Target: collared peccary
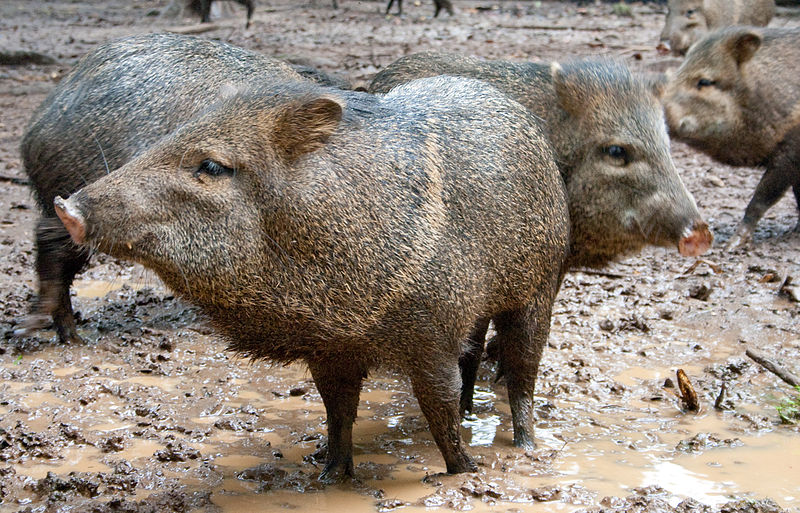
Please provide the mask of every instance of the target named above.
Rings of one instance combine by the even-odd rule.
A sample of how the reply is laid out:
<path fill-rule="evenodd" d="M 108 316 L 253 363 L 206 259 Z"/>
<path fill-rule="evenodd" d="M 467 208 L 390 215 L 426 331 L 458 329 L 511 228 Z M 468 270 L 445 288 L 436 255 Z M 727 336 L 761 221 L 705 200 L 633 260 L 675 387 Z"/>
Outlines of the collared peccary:
<path fill-rule="evenodd" d="M 450 16 L 454 15 L 454 10 L 452 4 L 450 0 L 434 0 L 435 10 L 434 17 L 438 17 L 440 12 L 443 8 L 447 11 Z M 395 0 L 389 0 L 386 10 L 386 14 L 388 15 Z M 397 0 L 398 10 L 398 14 L 402 15 L 402 0 Z"/>
<path fill-rule="evenodd" d="M 51 316 L 60 341 L 79 341 L 69 293 L 74 276 L 87 262 L 90 253 L 73 245 L 54 212 L 53 197 L 67 195 L 123 164 L 216 100 L 222 84 L 256 83 L 289 78 L 303 79 L 285 63 L 230 45 L 189 36 L 162 34 L 149 34 L 130 37 L 104 44 L 82 58 L 35 111 L 24 133 L 21 145 L 21 157 L 42 213 L 36 229 L 36 269 L 39 280 L 39 294 L 31 316 L 23 322 L 21 333 L 46 326 Z"/>
<path fill-rule="evenodd" d="M 210 17 L 211 5 L 214 0 L 187 0 L 187 6 L 194 12 L 201 17 L 201 22 L 206 23 L 210 22 Z M 255 4 L 254 0 L 232 0 L 246 7 L 247 11 L 246 24 L 246 28 L 249 28 L 253 12 L 255 8 Z"/>
<path fill-rule="evenodd" d="M 745 211 L 744 217 L 737 231 L 728 243 L 728 248 L 734 248 L 747 242 L 761 217 L 791 186 L 800 209 L 800 82 L 797 77 L 800 66 L 800 29 L 780 29 L 745 27 L 730 27 L 710 34 L 695 44 L 668 84 L 663 101 L 671 134 L 725 164 L 737 166 L 765 167 L 765 171 Z"/>
<path fill-rule="evenodd" d="M 677 55 L 683 55 L 693 43 L 704 36 L 707 32 L 728 26 L 744 24 L 759 26 L 766 26 L 774 16 L 775 6 L 775 0 L 668 0 L 668 10 L 665 25 L 660 36 L 661 41 L 668 41 L 672 52 Z"/>
<path fill-rule="evenodd" d="M 528 355 L 548 339 L 551 310 L 568 250 L 569 225 L 564 185 L 536 119 L 520 105 L 484 82 L 452 77 L 438 77 L 409 83 L 384 96 L 322 88 L 307 82 L 243 91 L 208 109 L 117 171 L 85 187 L 66 200 L 56 198 L 56 211 L 75 241 L 122 258 L 135 260 L 154 270 L 173 290 L 204 308 L 217 328 L 230 339 L 232 350 L 277 362 L 305 361 L 327 409 L 329 439 L 325 478 L 353 472 L 351 435 L 361 384 L 369 369 L 384 363 L 407 374 L 450 473 L 475 470 L 459 434 L 459 357 L 475 318 L 497 317 L 499 336 L 508 337 L 503 351 L 517 364 L 506 371 L 516 440 L 520 446 L 530 434 L 535 360 Z"/>
<path fill-rule="evenodd" d="M 599 267 L 623 255 L 637 251 L 647 244 L 666 246 L 675 245 L 683 255 L 699 255 L 709 248 L 713 239 L 690 194 L 684 186 L 671 159 L 662 108 L 651 84 L 616 61 L 579 61 L 562 65 L 525 62 L 489 61 L 454 54 L 420 53 L 401 58 L 376 75 L 368 89 L 372 92 L 386 92 L 396 85 L 419 77 L 446 74 L 482 79 L 504 91 L 544 121 L 545 131 L 555 150 L 558 164 L 567 188 L 571 222 L 571 240 L 570 267 Z M 463 374 L 462 410 L 471 410 L 475 376 L 480 362 L 488 320 L 484 319 L 477 324 L 470 348 L 462 360 Z"/>

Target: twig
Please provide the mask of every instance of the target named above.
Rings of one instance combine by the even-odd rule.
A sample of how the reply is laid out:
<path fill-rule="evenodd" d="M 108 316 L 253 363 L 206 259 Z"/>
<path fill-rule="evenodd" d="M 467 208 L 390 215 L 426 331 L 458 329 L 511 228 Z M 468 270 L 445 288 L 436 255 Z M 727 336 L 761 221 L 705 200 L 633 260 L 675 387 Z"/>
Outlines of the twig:
<path fill-rule="evenodd" d="M 29 185 L 29 181 L 25 179 L 21 178 L 2 175 L 0 175 L 0 182 L 7 182 L 19 185 Z"/>
<path fill-rule="evenodd" d="M 57 64 L 57 60 L 50 56 L 38 52 L 22 50 L 16 51 L 0 51 L 0 65 L 16 65 L 33 64 L 46 65 Z"/>
<path fill-rule="evenodd" d="M 756 351 L 751 349 L 746 349 L 746 355 L 766 369 L 774 374 L 790 385 L 795 387 L 800 386 L 800 379 L 791 372 L 787 370 L 779 364 L 762 353 Z"/>
<path fill-rule="evenodd" d="M 225 27 L 229 27 L 229 25 L 224 25 L 224 26 L 214 23 L 204 23 L 200 24 L 182 27 L 175 27 L 167 30 L 173 33 L 187 35 L 200 34 L 211 31 L 219 29 Z"/>
<path fill-rule="evenodd" d="M 589 275 L 594 275 L 607 277 L 616 279 L 633 278 L 633 276 L 631 275 L 622 274 L 599 270 L 583 268 L 577 268 L 572 270 L 572 272 L 578 272 Z"/>
<path fill-rule="evenodd" d="M 561 26 L 539 25 L 498 25 L 497 28 L 516 29 L 542 30 L 567 31 L 567 30 L 576 31 L 603 32 L 616 29 L 612 29 L 600 27 L 579 27 Z"/>

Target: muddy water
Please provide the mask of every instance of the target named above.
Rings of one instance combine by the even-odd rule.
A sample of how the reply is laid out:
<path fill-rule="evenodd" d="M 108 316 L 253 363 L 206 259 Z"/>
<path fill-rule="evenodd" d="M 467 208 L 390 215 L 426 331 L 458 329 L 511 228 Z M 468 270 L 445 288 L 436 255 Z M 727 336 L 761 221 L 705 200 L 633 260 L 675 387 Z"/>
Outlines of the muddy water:
<path fill-rule="evenodd" d="M 204 434 L 187 437 L 187 443 L 202 456 L 163 468 L 164 477 L 180 480 L 187 491 L 211 491 L 212 502 L 225 512 L 334 511 L 373 512 L 380 506 L 405 504 L 403 511 L 429 511 L 426 504 L 480 512 L 513 510 L 523 503 L 526 511 L 569 512 L 597 503 L 604 497 L 624 497 L 639 488 L 657 485 L 665 490 L 674 506 L 686 497 L 716 507 L 734 497 L 770 497 L 787 506 L 800 505 L 796 463 L 800 454 L 800 436 L 778 429 L 747 430 L 730 425 L 731 412 L 719 412 L 707 407 L 697 415 L 682 413 L 675 402 L 649 400 L 654 390 L 671 394 L 659 385 L 674 374 L 674 367 L 628 366 L 612 378 L 632 392 L 630 400 L 604 403 L 574 398 L 539 397 L 536 404 L 548 412 L 537 427 L 538 449 L 528 456 L 511 447 L 510 414 L 501 386 L 483 382 L 476 393 L 476 411 L 463 422 L 465 437 L 481 465 L 478 480 L 494 494 L 460 497 L 456 500 L 436 496 L 444 489 L 462 490 L 471 485 L 469 476 L 439 476 L 444 468 L 415 403 L 402 378 L 379 373 L 365 384 L 354 434 L 358 482 L 321 488 L 313 480 L 319 467 L 304 461 L 314 452 L 324 430 L 324 409 L 304 368 L 297 366 L 272 368 L 225 355 L 217 343 L 204 339 L 190 341 L 178 351 L 187 356 L 185 368 L 169 376 L 132 374 L 113 359 L 95 367 L 103 377 L 85 372 L 92 348 L 71 351 L 70 365 L 48 367 L 45 380 L 2 384 L 4 402 L 19 406 L 11 416 L 35 432 L 47 431 L 49 424 L 68 421 L 82 427 L 86 438 L 124 437 L 123 447 L 110 454 L 96 446 L 82 444 L 60 448 L 56 462 L 34 458 L 12 465 L 18 474 L 41 480 L 51 472 L 64 477 L 72 472 L 109 473 L 114 461 L 127 461 L 136 468 L 150 466 L 175 436 L 142 438 L 140 422 L 120 420 L 119 411 L 126 409 L 127 397 L 110 394 L 101 395 L 82 408 L 65 384 L 90 387 L 99 384 L 106 390 L 146 390 L 152 401 L 177 406 L 175 420 L 183 432 Z M 226 381 L 226 389 L 212 406 L 180 404 L 187 393 L 214 381 Z M 256 423 L 246 430 L 214 429 L 227 420 L 238 418 L 238 411 L 255 412 Z M 562 490 L 560 499 L 537 502 L 532 510 L 530 490 Z M 59 362 L 58 347 L 39 351 L 34 362 Z M 712 434 L 712 444 L 678 448 L 697 434 Z M 265 467 L 267 474 L 257 479 L 246 478 L 241 472 Z M 225 361 L 230 367 L 208 369 L 206 357 Z M 702 374 L 703 364 L 681 366 L 690 375 Z M 202 465 L 213 467 L 213 478 L 198 477 Z M 135 500 L 144 500 L 154 489 L 137 489 Z M 7 370 L 22 364 L 5 358 L 2 367 Z"/>

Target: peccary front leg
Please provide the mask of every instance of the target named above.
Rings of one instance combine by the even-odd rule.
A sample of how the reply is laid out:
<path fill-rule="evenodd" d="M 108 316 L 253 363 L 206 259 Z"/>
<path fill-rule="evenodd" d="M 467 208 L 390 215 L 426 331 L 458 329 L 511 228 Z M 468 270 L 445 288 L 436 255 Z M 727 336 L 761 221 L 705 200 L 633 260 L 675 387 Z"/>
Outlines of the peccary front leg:
<path fill-rule="evenodd" d="M 468 348 L 466 352 L 460 356 L 459 363 L 462 381 L 460 400 L 460 412 L 461 416 L 473 410 L 473 403 L 474 389 L 478 370 L 482 357 L 484 351 L 485 339 L 490 319 L 487 318 L 478 320 L 467 342 Z"/>
<path fill-rule="evenodd" d="M 797 184 L 800 167 L 791 168 L 780 166 L 769 166 L 756 187 L 753 197 L 744 212 L 744 217 L 735 234 L 728 242 L 727 249 L 734 249 L 742 246 L 748 242 L 759 221 L 770 208 L 778 202 L 789 187 Z"/>
<path fill-rule="evenodd" d="M 535 448 L 533 433 L 534 419 L 534 393 L 539 364 L 550 331 L 550 318 L 553 300 L 541 298 L 538 303 L 526 309 L 505 312 L 494 317 L 494 322 L 497 333 L 497 346 L 499 350 L 499 365 L 504 370 L 512 416 L 514 434 L 513 441 L 515 446 L 527 449 Z"/>
<path fill-rule="evenodd" d="M 436 358 L 428 354 L 428 358 L 420 358 L 412 364 L 409 373 L 414 394 L 417 398 L 421 409 L 429 424 L 432 435 L 445 460 L 447 472 L 451 474 L 476 471 L 477 466 L 466 451 L 460 433 L 459 392 L 460 379 L 458 366 L 454 360 L 448 361 L 444 357 Z"/>
<path fill-rule="evenodd" d="M 70 288 L 75 276 L 86 264 L 89 258 L 89 250 L 74 245 L 58 218 L 44 217 L 38 223 L 36 231 L 36 269 L 39 280 L 39 294 L 32 312 L 23 323 L 23 327 L 17 334 L 26 334 L 34 330 L 46 327 L 51 317 L 60 343 L 82 343 L 82 339 L 78 336 L 70 295 Z"/>
<path fill-rule="evenodd" d="M 443 7 L 448 13 L 451 17 L 454 13 L 453 8 L 450 0 L 434 0 L 435 6 L 435 12 L 434 17 L 438 17 L 439 13 Z"/>
<path fill-rule="evenodd" d="M 320 481 L 333 482 L 341 480 L 345 477 L 353 477 L 354 473 L 352 435 L 352 429 L 356 416 L 362 382 L 366 375 L 366 368 L 355 362 L 343 358 L 334 360 L 326 359 L 319 359 L 309 363 L 309 368 L 326 409 L 328 430 L 328 443 L 326 464 L 319 477 Z"/>
<path fill-rule="evenodd" d="M 386 14 L 388 15 L 392 6 L 393 5 L 395 0 L 389 0 L 386 10 Z M 402 0 L 397 0 L 398 4 L 398 15 L 402 15 Z"/>

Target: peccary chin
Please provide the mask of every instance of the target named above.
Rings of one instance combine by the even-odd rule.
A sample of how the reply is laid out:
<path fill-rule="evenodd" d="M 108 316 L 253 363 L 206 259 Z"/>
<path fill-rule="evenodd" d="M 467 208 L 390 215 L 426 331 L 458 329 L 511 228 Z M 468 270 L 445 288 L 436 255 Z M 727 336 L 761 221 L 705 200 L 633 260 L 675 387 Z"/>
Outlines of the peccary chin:
<path fill-rule="evenodd" d="M 503 190 L 514 196 L 534 194 L 553 210 L 559 199 L 532 175 L 519 192 L 499 168 L 481 169 L 483 182 L 454 178 L 442 165 L 438 135 L 449 121 L 445 112 L 419 113 L 415 121 L 400 117 L 373 96 L 356 93 L 333 93 L 295 83 L 267 92 L 242 92 L 221 102 L 135 160 L 75 195 L 78 203 L 92 206 L 87 215 L 88 237 L 104 251 L 137 260 L 156 271 L 172 289 L 205 307 L 216 325 L 231 337 L 233 350 L 274 361 L 313 360 L 323 351 L 391 361 L 405 359 L 409 348 L 382 347 L 379 356 L 371 345 L 374 337 L 404 329 L 401 311 L 416 311 L 430 329 L 449 334 L 453 347 L 439 348 L 457 357 L 474 319 L 501 310 L 520 307 L 552 278 L 541 276 L 522 289 L 484 252 L 469 246 L 480 243 L 457 233 L 464 226 L 492 233 L 492 220 L 462 201 L 461 197 L 489 196 Z M 541 238 L 550 216 L 529 213 L 502 221 L 522 237 Z M 395 123 L 421 122 L 431 130 L 402 146 L 384 145 Z M 232 176 L 193 176 L 206 158 L 234 170 Z M 448 169 L 475 170 L 474 156 L 450 151 Z M 112 226 L 123 241 L 112 242 L 102 237 Z M 522 267 L 533 256 L 524 252 L 516 257 Z M 453 240 L 464 246 L 442 248 L 442 240 Z M 170 211 L 170 203 L 181 203 L 180 213 Z M 377 126 L 372 119 L 386 117 L 388 124 Z M 501 208 L 488 199 L 486 209 Z M 457 135 L 445 143 L 459 145 Z M 102 218 L 90 210 L 101 206 Z M 117 195 L 132 190 L 123 202 Z M 549 257 L 558 262 L 564 255 L 554 254 Z M 515 135 L 497 133 L 497 140 Z M 526 273 L 537 266 L 532 260 Z"/>

